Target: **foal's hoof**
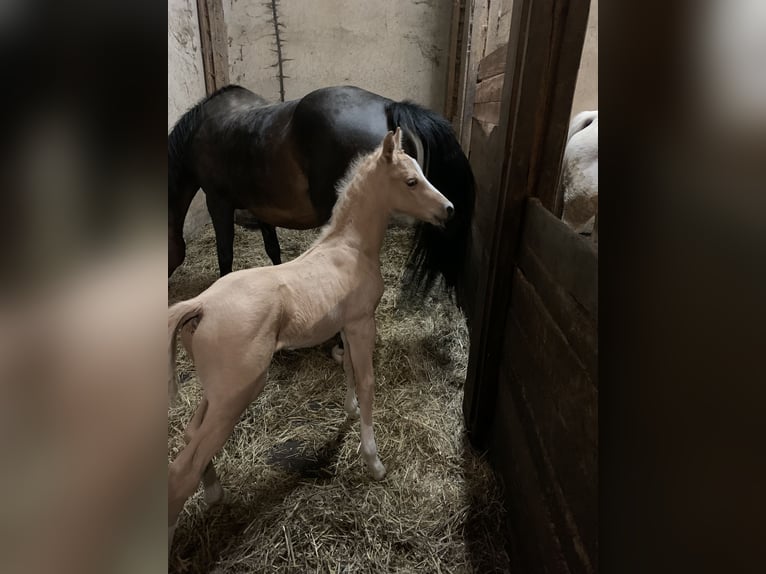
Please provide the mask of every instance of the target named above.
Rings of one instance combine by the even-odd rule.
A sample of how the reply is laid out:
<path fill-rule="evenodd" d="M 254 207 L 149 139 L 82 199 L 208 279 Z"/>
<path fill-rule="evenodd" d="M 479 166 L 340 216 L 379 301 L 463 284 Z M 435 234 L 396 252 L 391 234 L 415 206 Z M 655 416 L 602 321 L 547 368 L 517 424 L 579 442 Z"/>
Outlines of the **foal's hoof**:
<path fill-rule="evenodd" d="M 342 364 L 343 360 L 344 350 L 339 345 L 335 345 L 332 350 L 331 353 L 332 357 L 337 363 Z"/>
<path fill-rule="evenodd" d="M 369 467 L 369 469 L 375 481 L 380 481 L 385 477 L 386 473 L 386 469 L 384 465 L 378 460 Z"/>
<path fill-rule="evenodd" d="M 204 499 L 208 507 L 211 507 L 219 504 L 223 502 L 225 497 L 224 492 L 220 483 L 217 483 L 204 490 Z"/>
<path fill-rule="evenodd" d="M 358 405 L 352 409 L 346 410 L 347 414 L 347 418 L 354 421 L 359 419 L 360 417 L 360 409 Z"/>

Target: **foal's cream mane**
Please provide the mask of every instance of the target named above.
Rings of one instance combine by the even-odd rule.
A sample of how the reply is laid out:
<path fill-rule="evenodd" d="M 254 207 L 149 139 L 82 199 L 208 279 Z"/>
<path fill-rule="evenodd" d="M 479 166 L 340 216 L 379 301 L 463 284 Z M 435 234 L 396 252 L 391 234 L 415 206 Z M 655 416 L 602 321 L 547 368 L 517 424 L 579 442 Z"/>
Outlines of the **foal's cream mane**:
<path fill-rule="evenodd" d="M 352 187 L 356 180 L 361 179 L 360 175 L 367 175 L 364 173 L 374 169 L 374 164 L 380 155 L 381 147 L 379 147 L 374 151 L 364 155 L 357 156 L 350 164 L 345 174 L 336 185 L 337 200 L 330 220 L 332 222 L 338 212 L 345 211 L 349 196 L 354 196 L 360 188 L 357 186 Z"/>
<path fill-rule="evenodd" d="M 311 247 L 317 245 L 338 227 L 340 223 L 346 219 L 352 201 L 358 194 L 363 193 L 364 186 L 358 185 L 359 182 L 364 181 L 366 175 L 373 170 L 381 152 L 382 145 L 375 150 L 367 154 L 356 157 L 350 164 L 343 178 L 336 184 L 337 200 L 328 223 L 323 228 L 319 236 Z"/>

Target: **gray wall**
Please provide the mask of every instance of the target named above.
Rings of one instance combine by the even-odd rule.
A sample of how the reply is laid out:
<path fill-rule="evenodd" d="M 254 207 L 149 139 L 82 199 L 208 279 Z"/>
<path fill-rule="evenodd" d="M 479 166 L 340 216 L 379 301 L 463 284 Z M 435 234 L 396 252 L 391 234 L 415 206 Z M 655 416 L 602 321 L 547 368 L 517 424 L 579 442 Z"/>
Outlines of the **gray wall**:
<path fill-rule="evenodd" d="M 168 131 L 183 112 L 205 95 L 205 89 L 199 35 L 199 29 L 196 0 L 168 0 Z"/>
<path fill-rule="evenodd" d="M 168 132 L 181 115 L 205 95 L 205 88 L 202 58 L 200 50 L 199 26 L 196 0 L 168 0 Z M 204 205 L 204 194 L 200 192 L 196 196 L 185 222 L 185 236 L 189 237 L 195 234 L 209 218 Z"/>
<path fill-rule="evenodd" d="M 353 84 L 395 99 L 412 99 L 443 113 L 445 99 L 452 3 L 446 0 L 278 0 L 277 8 L 283 52 L 286 100 L 298 98 L 317 88 L 332 85 Z M 271 0 L 223 0 L 229 47 L 230 81 L 244 86 L 272 101 L 279 101 L 279 84 L 277 77 L 274 25 L 272 21 Z"/>

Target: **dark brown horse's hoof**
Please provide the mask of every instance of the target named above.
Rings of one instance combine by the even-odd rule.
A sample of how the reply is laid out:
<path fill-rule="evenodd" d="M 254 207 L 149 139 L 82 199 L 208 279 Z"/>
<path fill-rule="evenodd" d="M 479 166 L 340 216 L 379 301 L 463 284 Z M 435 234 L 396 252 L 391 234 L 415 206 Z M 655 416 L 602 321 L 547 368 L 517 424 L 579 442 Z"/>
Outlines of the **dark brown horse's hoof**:
<path fill-rule="evenodd" d="M 250 229 L 260 229 L 260 223 L 248 210 L 238 209 L 235 212 L 234 219 L 235 223 L 243 227 Z"/>

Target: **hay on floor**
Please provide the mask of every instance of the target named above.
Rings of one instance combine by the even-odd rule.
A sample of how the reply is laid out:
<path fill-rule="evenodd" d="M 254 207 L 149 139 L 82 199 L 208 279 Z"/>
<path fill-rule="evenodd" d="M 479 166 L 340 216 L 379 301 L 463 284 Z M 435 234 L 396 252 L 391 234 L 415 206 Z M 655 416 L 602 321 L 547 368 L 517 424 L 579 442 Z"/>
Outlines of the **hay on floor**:
<path fill-rule="evenodd" d="M 400 306 L 397 301 L 399 282 L 411 239 L 411 231 L 395 226 L 388 231 L 381 258 L 386 291 L 376 314 L 378 329 L 375 357 L 376 390 L 374 420 L 378 450 L 388 472 L 383 482 L 372 481 L 360 454 L 359 422 L 348 423 L 343 408 L 345 381 L 342 367 L 330 359 L 329 346 L 277 353 L 273 361 L 264 393 L 247 410 L 215 463 L 226 494 L 226 503 L 207 510 L 200 491 L 184 507 L 170 557 L 171 572 L 479 572 L 508 571 L 501 493 L 487 463 L 466 443 L 461 407 L 467 358 L 467 331 L 461 314 L 449 300 L 437 295 L 420 305 Z M 170 280 L 169 298 L 172 302 L 197 295 L 218 277 L 213 230 L 210 226 L 187 246 L 187 259 Z M 182 445 L 183 430 L 201 396 L 192 365 L 181 348 L 177 370 L 184 382 L 169 417 L 169 456 L 174 459 Z M 235 269 L 269 264 L 259 232 L 238 228 L 235 243 Z M 279 231 L 284 261 L 294 259 L 310 245 L 318 231 Z"/>

